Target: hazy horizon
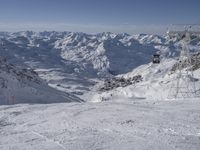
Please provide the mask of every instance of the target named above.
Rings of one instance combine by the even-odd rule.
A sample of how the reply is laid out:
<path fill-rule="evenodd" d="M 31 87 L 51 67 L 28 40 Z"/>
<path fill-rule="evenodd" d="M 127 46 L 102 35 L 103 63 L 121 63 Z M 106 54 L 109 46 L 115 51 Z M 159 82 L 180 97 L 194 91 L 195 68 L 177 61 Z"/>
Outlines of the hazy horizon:
<path fill-rule="evenodd" d="M 77 0 L 36 0 L 32 1 L 22 0 L 0 0 L 0 31 L 6 31 L 10 32 L 31 30 L 32 31 L 67 31 L 78 32 L 93 33 L 108 32 L 121 33 L 136 34 L 140 33 L 157 34 L 163 34 L 171 24 L 195 24 L 200 23 L 200 19 L 198 19 L 198 14 L 200 14 L 200 1 L 196 0 L 167 0 L 169 1 L 161 0 L 154 0 L 150 2 L 147 0 L 126 0 L 122 1 L 110 0 L 109 1 L 103 0 L 99 1 L 95 0 L 83 0 L 85 1 Z"/>

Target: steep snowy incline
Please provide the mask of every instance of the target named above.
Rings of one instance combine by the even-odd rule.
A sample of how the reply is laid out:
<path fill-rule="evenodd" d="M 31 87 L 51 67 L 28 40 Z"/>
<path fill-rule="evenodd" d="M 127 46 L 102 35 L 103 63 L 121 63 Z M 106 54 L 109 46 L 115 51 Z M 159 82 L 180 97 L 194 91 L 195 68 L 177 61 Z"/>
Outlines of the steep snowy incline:
<path fill-rule="evenodd" d="M 38 104 L 45 103 L 68 102 L 78 102 L 82 101 L 78 98 L 70 94 L 64 93 L 56 90 L 48 86 L 43 80 L 38 77 L 37 73 L 32 70 L 28 69 L 23 69 L 17 68 L 14 66 L 6 62 L 6 60 L 2 58 L 0 58 L 0 105 L 12 104 L 23 103 L 40 103 Z"/>

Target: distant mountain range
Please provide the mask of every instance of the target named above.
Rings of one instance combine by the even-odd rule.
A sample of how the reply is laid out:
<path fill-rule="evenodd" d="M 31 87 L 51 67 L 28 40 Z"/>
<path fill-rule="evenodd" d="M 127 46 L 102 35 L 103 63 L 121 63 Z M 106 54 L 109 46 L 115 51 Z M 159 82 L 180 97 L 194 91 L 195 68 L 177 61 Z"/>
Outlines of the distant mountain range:
<path fill-rule="evenodd" d="M 80 97 L 85 93 L 87 93 L 99 80 L 122 74 L 127 73 L 139 66 L 151 62 L 153 53 L 161 53 L 162 59 L 173 58 L 179 53 L 180 44 L 176 39 L 170 40 L 165 36 L 141 34 L 137 35 L 121 34 L 108 33 L 90 34 L 70 32 L 38 32 L 26 31 L 24 32 L 14 32 L 16 33 L 4 32 L 0 32 L 0 55 L 7 59 L 8 62 L 24 68 L 30 68 L 37 72 L 42 79 L 46 80 L 49 85 L 55 89 L 76 95 Z M 193 41 L 193 45 L 200 46 L 200 40 Z M 197 51 L 199 47 L 191 46 L 191 51 Z"/>

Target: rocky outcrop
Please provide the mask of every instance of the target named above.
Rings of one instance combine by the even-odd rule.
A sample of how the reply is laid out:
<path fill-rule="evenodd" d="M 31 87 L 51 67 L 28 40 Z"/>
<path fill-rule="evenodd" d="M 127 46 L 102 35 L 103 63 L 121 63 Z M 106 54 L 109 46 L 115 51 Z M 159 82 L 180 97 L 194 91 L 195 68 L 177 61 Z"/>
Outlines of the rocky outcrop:
<path fill-rule="evenodd" d="M 117 77 L 105 80 L 103 85 L 100 89 L 100 91 L 107 91 L 120 87 L 125 87 L 131 85 L 133 85 L 140 82 L 141 80 L 142 82 L 142 76 L 140 75 L 136 75 L 138 76 L 135 76 L 131 78 L 126 79 L 126 78 L 121 77 L 119 78 Z"/>

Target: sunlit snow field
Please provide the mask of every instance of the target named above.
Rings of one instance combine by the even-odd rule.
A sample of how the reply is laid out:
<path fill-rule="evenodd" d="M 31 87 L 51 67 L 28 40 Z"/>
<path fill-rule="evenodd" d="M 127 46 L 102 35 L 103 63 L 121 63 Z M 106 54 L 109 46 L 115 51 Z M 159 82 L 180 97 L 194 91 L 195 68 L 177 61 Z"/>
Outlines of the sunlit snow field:
<path fill-rule="evenodd" d="M 145 150 L 154 149 L 171 150 L 175 149 L 186 150 L 199 150 L 200 146 L 200 100 L 158 101 L 153 101 L 134 99 L 127 99 L 122 102 L 113 101 L 98 103 L 75 103 L 59 104 L 37 105 L 0 106 L 0 150 L 37 150 L 41 149 L 56 150 L 81 150 L 85 149 L 100 150 L 120 149 L 127 150 Z"/>

